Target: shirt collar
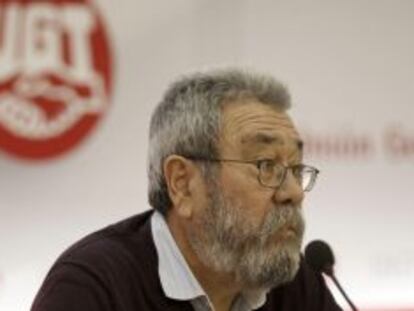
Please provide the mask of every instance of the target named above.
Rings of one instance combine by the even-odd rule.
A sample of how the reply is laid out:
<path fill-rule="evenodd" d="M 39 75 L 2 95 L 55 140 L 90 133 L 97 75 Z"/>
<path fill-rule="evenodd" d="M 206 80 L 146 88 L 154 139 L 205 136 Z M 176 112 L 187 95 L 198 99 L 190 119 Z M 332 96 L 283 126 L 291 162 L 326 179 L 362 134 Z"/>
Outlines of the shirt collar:
<path fill-rule="evenodd" d="M 189 300 L 206 295 L 196 279 L 185 260 L 174 239 L 164 218 L 157 210 L 153 215 L 151 221 L 151 225 L 152 233 L 158 256 L 159 262 L 158 271 L 162 287 L 167 297 L 179 300 Z"/>
<path fill-rule="evenodd" d="M 156 210 L 151 219 L 151 228 L 159 262 L 158 271 L 162 288 L 166 296 L 172 299 L 181 300 L 192 300 L 201 297 L 207 297 L 204 291 L 192 272 L 175 241 L 163 216 Z M 247 310 L 256 309 L 264 305 L 266 298 L 266 291 L 260 290 L 252 290 L 243 292 L 239 300 L 235 304 L 242 305 L 248 304 L 243 308 L 237 308 L 234 310 Z"/>

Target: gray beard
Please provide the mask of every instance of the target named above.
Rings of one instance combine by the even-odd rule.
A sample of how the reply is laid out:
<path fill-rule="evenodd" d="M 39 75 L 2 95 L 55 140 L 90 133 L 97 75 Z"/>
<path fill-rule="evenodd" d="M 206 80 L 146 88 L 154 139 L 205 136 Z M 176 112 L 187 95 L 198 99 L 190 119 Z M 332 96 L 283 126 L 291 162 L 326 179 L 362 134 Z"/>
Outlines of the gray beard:
<path fill-rule="evenodd" d="M 269 289 L 293 280 L 298 270 L 300 261 L 300 252 L 304 230 L 304 222 L 300 208 L 289 205 L 282 205 L 273 207 L 264 218 L 264 222 L 259 227 L 252 224 L 239 206 L 230 203 L 215 185 L 210 185 L 209 195 L 210 199 L 209 205 L 195 224 L 196 229 L 189 233 L 189 241 L 198 257 L 204 265 L 217 272 L 229 273 L 234 275 L 235 281 L 247 289 Z M 287 225 L 294 228 L 296 235 L 287 237 L 283 237 L 278 241 L 274 241 L 278 231 Z"/>

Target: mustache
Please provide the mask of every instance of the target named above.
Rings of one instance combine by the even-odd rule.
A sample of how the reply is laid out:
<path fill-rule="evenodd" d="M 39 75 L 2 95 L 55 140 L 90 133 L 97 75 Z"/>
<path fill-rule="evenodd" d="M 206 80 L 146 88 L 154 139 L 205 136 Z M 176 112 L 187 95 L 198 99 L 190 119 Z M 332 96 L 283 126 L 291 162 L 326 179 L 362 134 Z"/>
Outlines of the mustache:
<path fill-rule="evenodd" d="M 289 229 L 293 231 L 298 239 L 302 239 L 305 229 L 305 222 L 303 216 L 302 210 L 300 206 L 296 206 L 289 204 L 279 205 L 272 208 L 265 217 L 265 219 L 258 233 L 261 240 L 266 240 L 270 237 L 278 233 L 279 231 Z"/>

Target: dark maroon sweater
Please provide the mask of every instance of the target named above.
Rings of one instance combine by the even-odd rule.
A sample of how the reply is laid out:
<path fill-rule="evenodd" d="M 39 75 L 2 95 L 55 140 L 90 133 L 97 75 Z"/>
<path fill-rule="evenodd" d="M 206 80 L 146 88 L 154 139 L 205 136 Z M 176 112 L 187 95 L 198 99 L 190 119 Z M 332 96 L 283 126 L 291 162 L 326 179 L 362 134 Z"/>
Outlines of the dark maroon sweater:
<path fill-rule="evenodd" d="M 92 234 L 83 239 L 64 252 L 50 270 L 32 306 L 32 311 L 138 311 L 193 310 L 191 302 L 173 300 L 164 295 L 158 275 L 158 259 L 152 236 L 150 221 L 152 210 L 117 223 Z M 257 310 L 292 311 L 336 311 L 341 310 L 334 301 L 326 286 L 323 278 L 312 271 L 302 261 L 300 269 L 295 279 L 290 283 L 272 290 L 268 294 L 266 304 Z"/>

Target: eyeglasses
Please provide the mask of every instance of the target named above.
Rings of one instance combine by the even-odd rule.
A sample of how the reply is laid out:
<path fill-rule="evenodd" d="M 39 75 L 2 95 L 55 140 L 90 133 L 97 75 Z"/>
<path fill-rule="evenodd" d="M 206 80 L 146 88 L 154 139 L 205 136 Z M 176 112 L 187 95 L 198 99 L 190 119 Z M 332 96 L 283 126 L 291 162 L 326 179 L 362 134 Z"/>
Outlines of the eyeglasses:
<path fill-rule="evenodd" d="M 185 157 L 195 161 L 218 162 L 229 162 L 245 164 L 251 164 L 257 167 L 259 172 L 258 177 L 258 181 L 262 186 L 275 189 L 281 187 L 286 178 L 288 170 L 292 172 L 294 179 L 302 186 L 303 191 L 308 192 L 313 188 L 317 177 L 320 171 L 314 167 L 302 164 L 287 166 L 281 164 L 272 159 L 247 160 L 225 159 L 219 159 L 203 157 L 187 156 Z"/>

